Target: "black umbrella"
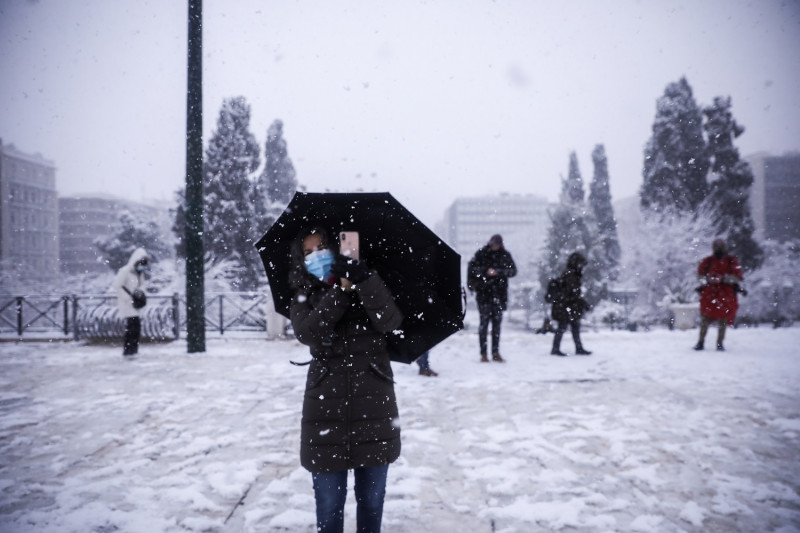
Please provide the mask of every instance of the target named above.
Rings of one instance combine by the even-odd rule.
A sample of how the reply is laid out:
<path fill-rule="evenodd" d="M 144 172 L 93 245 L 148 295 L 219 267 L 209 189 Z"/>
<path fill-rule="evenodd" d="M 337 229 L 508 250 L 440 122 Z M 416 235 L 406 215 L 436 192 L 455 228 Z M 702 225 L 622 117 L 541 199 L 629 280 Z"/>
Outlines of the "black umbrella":
<path fill-rule="evenodd" d="M 360 259 L 377 271 L 387 284 L 405 317 L 401 331 L 388 335 L 393 360 L 409 363 L 455 332 L 463 328 L 462 295 L 460 276 L 460 256 L 388 193 L 309 193 L 297 192 L 284 211 L 256 245 L 266 270 L 276 310 L 288 318 L 293 292 L 287 281 L 291 267 L 290 245 L 299 233 L 313 223 L 321 223 L 334 237 L 341 231 L 359 231 Z"/>

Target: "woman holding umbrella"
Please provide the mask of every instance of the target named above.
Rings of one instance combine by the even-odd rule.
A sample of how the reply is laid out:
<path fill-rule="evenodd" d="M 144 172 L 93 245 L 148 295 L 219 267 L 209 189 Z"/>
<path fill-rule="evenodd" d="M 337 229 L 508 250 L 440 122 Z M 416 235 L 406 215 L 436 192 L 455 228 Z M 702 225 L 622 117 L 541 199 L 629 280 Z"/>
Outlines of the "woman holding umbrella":
<path fill-rule="evenodd" d="M 316 504 L 317 532 L 339 532 L 343 530 L 348 471 L 354 470 L 357 511 L 357 532 L 380 532 L 388 466 L 400 455 L 400 430 L 386 335 L 400 327 L 403 317 L 382 279 L 362 262 L 339 255 L 326 230 L 317 225 L 300 233 L 291 246 L 292 266 L 289 281 L 295 292 L 290 308 L 291 322 L 298 341 L 309 346 L 311 355 L 304 397 L 301 428 L 301 465 L 312 473 Z"/>
<path fill-rule="evenodd" d="M 551 313 L 553 319 L 557 321 L 558 326 L 555 332 L 551 355 L 560 356 L 567 355 L 560 350 L 561 340 L 568 326 L 571 328 L 572 335 L 576 350 L 576 355 L 588 355 L 592 353 L 583 347 L 580 335 L 580 319 L 588 308 L 588 303 L 581 297 L 581 285 L 583 269 L 587 263 L 585 256 L 579 252 L 572 252 L 567 259 L 566 268 L 559 278 L 562 286 L 562 296 L 553 302 Z"/>

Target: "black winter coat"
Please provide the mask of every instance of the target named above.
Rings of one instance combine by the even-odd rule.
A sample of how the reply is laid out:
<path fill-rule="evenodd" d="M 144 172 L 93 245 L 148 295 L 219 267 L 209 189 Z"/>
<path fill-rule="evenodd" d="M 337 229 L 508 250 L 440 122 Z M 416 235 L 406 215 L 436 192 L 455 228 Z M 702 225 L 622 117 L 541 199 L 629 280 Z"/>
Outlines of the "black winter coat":
<path fill-rule="evenodd" d="M 378 466 L 394 462 L 400 455 L 400 431 L 392 371 L 386 343 L 386 334 L 400 327 L 403 317 L 384 282 L 374 271 L 367 280 L 357 284 L 353 292 L 346 292 L 337 285 L 332 287 L 309 276 L 305 285 L 298 290 L 291 305 L 291 320 L 297 340 L 309 346 L 313 358 L 308 371 L 303 407 L 301 429 L 301 465 L 313 473 L 337 472 L 358 467 Z"/>
<path fill-rule="evenodd" d="M 564 271 L 560 277 L 562 283 L 564 296 L 553 303 L 551 313 L 553 319 L 560 322 L 568 322 L 579 320 L 584 314 L 588 307 L 586 302 L 581 295 L 581 291 L 582 271 L 569 268 Z"/>
<path fill-rule="evenodd" d="M 493 301 L 498 301 L 504 311 L 507 307 L 508 291 L 508 278 L 513 277 L 517 274 L 517 268 L 510 253 L 506 249 L 492 250 L 491 246 L 487 245 L 477 251 L 468 266 L 468 287 L 476 292 L 476 299 L 479 305 L 489 304 Z M 496 276 L 489 276 L 485 273 L 491 267 L 500 273 Z"/>

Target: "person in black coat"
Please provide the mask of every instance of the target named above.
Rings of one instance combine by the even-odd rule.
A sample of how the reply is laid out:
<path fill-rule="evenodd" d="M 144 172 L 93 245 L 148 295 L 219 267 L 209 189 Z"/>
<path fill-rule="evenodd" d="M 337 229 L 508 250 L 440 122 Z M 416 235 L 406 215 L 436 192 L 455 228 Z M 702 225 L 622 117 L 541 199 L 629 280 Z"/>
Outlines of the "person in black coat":
<path fill-rule="evenodd" d="M 480 316 L 479 329 L 479 342 L 481 361 L 488 362 L 487 351 L 487 334 L 490 321 L 492 328 L 491 346 L 493 360 L 499 362 L 505 362 L 499 352 L 500 333 L 503 311 L 507 309 L 508 291 L 508 278 L 515 276 L 517 272 L 516 266 L 510 253 L 504 248 L 502 236 L 498 234 L 492 236 L 487 244 L 476 252 L 468 266 L 468 288 L 476 293 L 476 299 Z"/>
<path fill-rule="evenodd" d="M 558 356 L 566 356 L 560 349 L 560 344 L 567 327 L 570 326 L 576 350 L 576 355 L 591 355 L 589 351 L 585 350 L 580 339 L 580 319 L 588 308 L 586 301 L 582 298 L 581 287 L 582 271 L 587 263 L 586 259 L 580 252 L 574 252 L 568 257 L 566 268 L 559 278 L 561 285 L 560 295 L 552 304 L 551 317 L 559 323 L 555 333 L 551 354 Z"/>
<path fill-rule="evenodd" d="M 316 502 L 317 532 L 339 532 L 343 530 L 348 471 L 354 470 L 358 531 L 380 532 L 388 465 L 399 457 L 401 445 L 399 419 L 386 335 L 400 327 L 403 317 L 389 290 L 379 276 L 362 262 L 339 255 L 337 247 L 322 227 L 317 226 L 301 233 L 293 244 L 290 283 L 296 291 L 290 307 L 291 322 L 298 340 L 309 347 L 312 358 L 308 371 L 302 412 L 300 457 L 302 466 L 312 473 Z"/>

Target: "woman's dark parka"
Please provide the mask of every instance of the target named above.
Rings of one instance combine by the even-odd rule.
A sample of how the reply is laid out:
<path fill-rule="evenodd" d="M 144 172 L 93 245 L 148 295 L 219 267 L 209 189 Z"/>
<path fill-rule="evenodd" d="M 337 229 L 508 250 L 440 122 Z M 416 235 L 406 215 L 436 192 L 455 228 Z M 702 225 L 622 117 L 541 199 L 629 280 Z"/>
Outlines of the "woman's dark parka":
<path fill-rule="evenodd" d="M 337 472 L 358 467 L 378 466 L 394 462 L 400 455 L 400 431 L 390 358 L 387 351 L 386 334 L 400 328 L 403 317 L 386 286 L 375 271 L 348 293 L 338 285 L 332 286 L 297 268 L 293 275 L 293 283 L 297 290 L 290 308 L 292 325 L 298 341 L 309 346 L 313 359 L 309 366 L 303 405 L 301 431 L 301 465 L 313 473 Z"/>
<path fill-rule="evenodd" d="M 562 283 L 562 291 L 563 297 L 553 302 L 551 313 L 552 319 L 561 322 L 572 322 L 580 319 L 588 308 L 586 301 L 582 298 L 581 294 L 582 270 L 586 263 L 585 257 L 578 253 L 572 253 L 568 259 L 565 271 L 561 274 L 560 279 Z"/>

